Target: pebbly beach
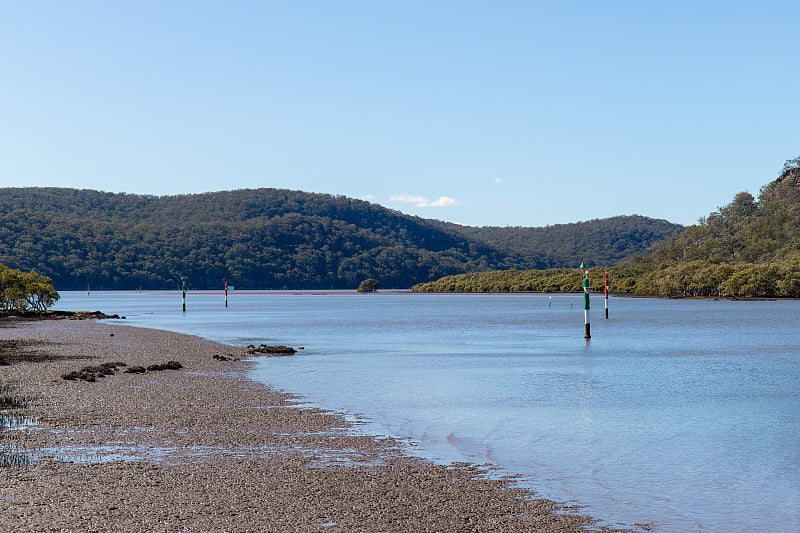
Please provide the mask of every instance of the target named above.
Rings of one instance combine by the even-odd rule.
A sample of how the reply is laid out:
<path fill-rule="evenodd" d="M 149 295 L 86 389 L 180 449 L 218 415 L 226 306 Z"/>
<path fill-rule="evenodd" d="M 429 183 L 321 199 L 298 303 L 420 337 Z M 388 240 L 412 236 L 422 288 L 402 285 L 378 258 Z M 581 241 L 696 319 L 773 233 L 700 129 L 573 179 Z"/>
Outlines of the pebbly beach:
<path fill-rule="evenodd" d="M 513 486 L 512 480 L 488 476 L 484 467 L 463 463 L 439 465 L 408 455 L 393 439 L 357 434 L 342 414 L 300 406 L 296 395 L 270 389 L 247 378 L 249 351 L 175 333 L 86 320 L 3 320 L 0 324 L 0 387 L 5 401 L 1 405 L 0 452 L 5 461 L 0 470 L 0 531 L 232 531 L 512 531 L 570 532 L 603 530 L 589 518 Z M 64 377 L 87 368 L 98 368 L 92 380 Z"/>

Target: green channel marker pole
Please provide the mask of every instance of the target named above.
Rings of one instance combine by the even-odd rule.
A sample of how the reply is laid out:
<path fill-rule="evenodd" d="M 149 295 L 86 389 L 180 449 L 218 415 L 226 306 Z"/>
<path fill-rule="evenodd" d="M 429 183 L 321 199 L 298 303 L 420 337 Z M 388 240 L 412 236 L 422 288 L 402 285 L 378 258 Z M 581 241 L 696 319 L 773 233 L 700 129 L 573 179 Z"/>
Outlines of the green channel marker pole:
<path fill-rule="evenodd" d="M 588 269 L 585 270 L 585 274 L 583 282 L 584 296 L 584 305 L 585 327 L 585 339 L 591 339 L 590 328 L 590 298 L 589 294 L 590 294 L 589 274 Z M 586 268 L 583 261 L 580 266 L 581 270 Z"/>
<path fill-rule="evenodd" d="M 182 289 L 182 311 L 185 312 L 186 310 L 186 291 L 185 282 L 183 277 L 181 277 Z"/>

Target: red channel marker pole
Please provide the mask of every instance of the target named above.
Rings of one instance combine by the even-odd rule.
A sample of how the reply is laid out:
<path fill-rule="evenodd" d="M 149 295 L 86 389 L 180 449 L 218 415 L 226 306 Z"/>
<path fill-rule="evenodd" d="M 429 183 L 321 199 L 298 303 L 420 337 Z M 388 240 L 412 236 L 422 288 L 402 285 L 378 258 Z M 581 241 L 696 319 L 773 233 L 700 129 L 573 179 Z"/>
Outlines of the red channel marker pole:
<path fill-rule="evenodd" d="M 605 319 L 609 319 L 608 306 L 609 284 L 609 277 L 607 272 L 606 272 L 604 277 L 605 291 L 605 297 L 604 301 L 605 309 Z"/>

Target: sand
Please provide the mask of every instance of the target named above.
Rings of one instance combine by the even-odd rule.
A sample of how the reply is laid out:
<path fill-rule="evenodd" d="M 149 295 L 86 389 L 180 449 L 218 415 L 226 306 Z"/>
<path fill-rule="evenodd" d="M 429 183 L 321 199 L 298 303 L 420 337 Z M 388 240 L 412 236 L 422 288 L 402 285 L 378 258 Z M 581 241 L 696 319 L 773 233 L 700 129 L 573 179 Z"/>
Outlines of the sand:
<path fill-rule="evenodd" d="M 595 530 L 589 518 L 563 512 L 557 504 L 512 487 L 507 479 L 490 479 L 484 468 L 466 464 L 436 465 L 408 455 L 407 449 L 387 438 L 358 435 L 341 414 L 297 406 L 298 398 L 249 380 L 247 351 L 179 334 L 83 320 L 4 320 L 0 324 L 0 394 L 19 399 L 25 405 L 1 409 L 6 428 L 0 430 L 0 453 L 32 464 L 0 467 L 0 531 L 186 531 L 190 532 L 339 531 L 522 531 L 571 532 Z M 63 380 L 62 375 L 88 366 L 123 361 L 115 373 L 92 382 Z M 182 369 L 124 373 L 126 368 L 164 363 L 171 360 L 181 362 Z"/>

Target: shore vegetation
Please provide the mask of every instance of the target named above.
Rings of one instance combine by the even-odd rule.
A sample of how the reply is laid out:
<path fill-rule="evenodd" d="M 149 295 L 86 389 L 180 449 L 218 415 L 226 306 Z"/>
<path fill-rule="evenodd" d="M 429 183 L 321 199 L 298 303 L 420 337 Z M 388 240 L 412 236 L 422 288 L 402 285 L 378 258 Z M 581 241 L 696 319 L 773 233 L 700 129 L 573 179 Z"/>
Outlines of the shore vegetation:
<path fill-rule="evenodd" d="M 34 271 L 24 272 L 9 268 L 4 265 L 0 264 L 0 310 L 5 312 L 26 311 L 45 311 L 59 299 L 59 295 L 49 277 L 41 275 Z"/>
<path fill-rule="evenodd" d="M 375 292 L 379 289 L 380 285 L 378 281 L 373 278 L 368 278 L 361 283 L 358 288 L 358 292 L 365 293 L 370 293 Z"/>

